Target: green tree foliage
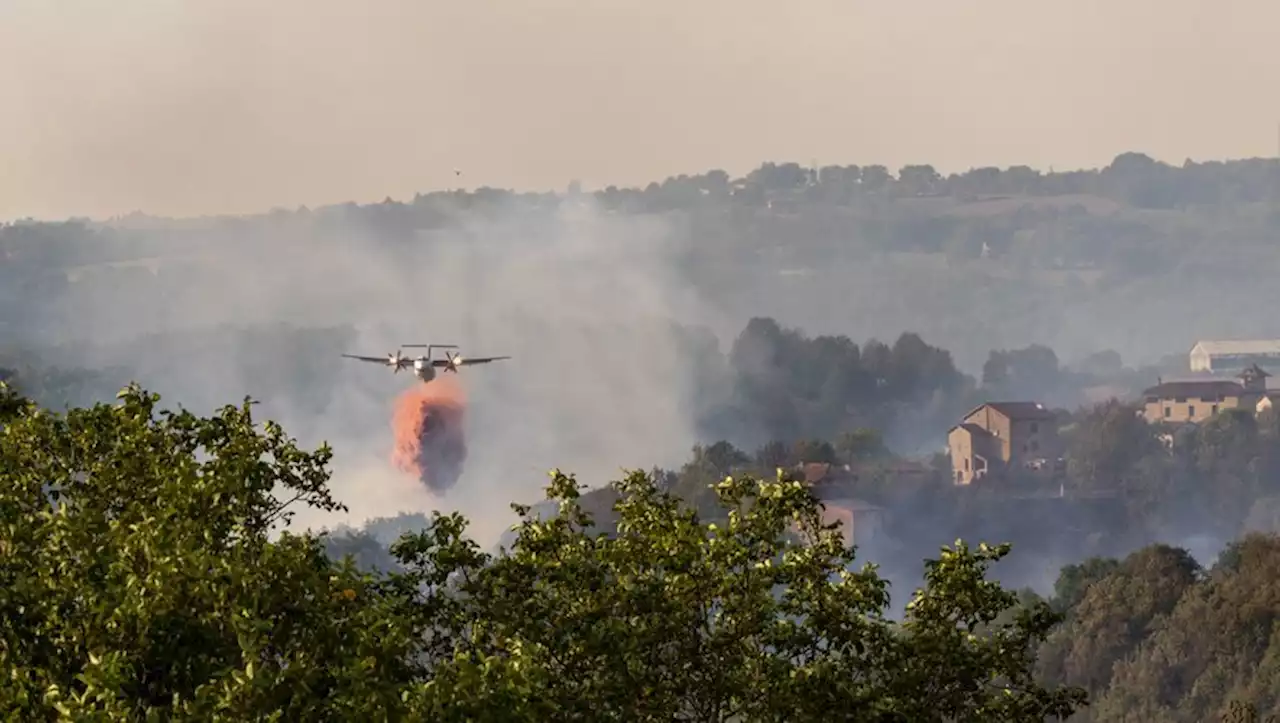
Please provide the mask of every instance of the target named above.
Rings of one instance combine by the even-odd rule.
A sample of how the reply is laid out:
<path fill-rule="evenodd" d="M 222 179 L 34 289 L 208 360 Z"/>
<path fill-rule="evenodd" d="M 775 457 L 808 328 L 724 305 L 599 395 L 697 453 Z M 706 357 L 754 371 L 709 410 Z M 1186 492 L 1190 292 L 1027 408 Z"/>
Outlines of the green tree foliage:
<path fill-rule="evenodd" d="M 1189 723 L 1209 720 L 1242 721 L 1276 720 L 1280 715 L 1280 639 L 1274 624 L 1280 604 L 1276 581 L 1280 571 L 1280 536 L 1251 534 L 1229 545 L 1213 568 L 1203 571 L 1184 550 L 1161 545 L 1146 547 L 1121 560 L 1094 559 L 1063 569 L 1052 605 L 1066 612 L 1067 623 L 1052 633 L 1040 652 L 1039 667 L 1045 683 L 1075 683 L 1088 689 L 1093 703 L 1071 719 L 1080 723 L 1116 723 L 1146 721 Z"/>
<path fill-rule="evenodd" d="M 1280 492 L 1280 433 L 1276 433 L 1276 417 L 1269 412 L 1256 416 L 1245 410 L 1227 409 L 1199 425 L 1150 425 L 1140 416 L 1137 406 L 1113 400 L 1081 411 L 1066 429 L 1068 473 L 1074 490 L 1087 493 L 1112 493 L 1123 506 L 1123 513 L 1110 522 L 1114 527 L 1127 530 L 1130 538 L 1147 540 L 1156 539 L 1172 530 L 1192 529 L 1228 540 L 1250 530 L 1279 531 L 1276 499 Z"/>
<path fill-rule="evenodd" d="M 1070 581 L 1063 585 L 1068 594 L 1079 594 L 1079 600 L 1070 609 L 1067 624 L 1053 635 L 1045 650 L 1042 665 L 1048 679 L 1081 686 L 1092 692 L 1101 691 L 1109 685 L 1114 665 L 1125 658 L 1151 631 L 1153 626 L 1173 609 L 1183 594 L 1196 580 L 1200 566 L 1183 550 L 1157 545 L 1133 553 L 1111 572 L 1093 581 L 1081 593 L 1071 590 Z M 1092 570 L 1072 571 L 1074 577 L 1080 577 L 1080 572 L 1102 572 L 1095 563 Z"/>
<path fill-rule="evenodd" d="M 750 459 L 747 455 L 730 443 L 723 440 L 709 445 L 694 445 L 690 459 L 672 478 L 668 478 L 664 486 L 706 516 L 715 516 L 720 508 L 711 487 L 728 476 L 743 471 Z"/>
<path fill-rule="evenodd" d="M 224 408 L 212 417 L 157 411 L 157 397 L 132 387 L 114 404 L 50 415 L 3 389 L 0 455 L 0 713 L 9 719 L 144 720 L 767 720 L 1034 721 L 1071 714 L 1084 700 L 1079 689 L 1041 687 L 1031 676 L 1037 646 L 1058 620 L 1044 603 L 1025 605 L 986 575 L 1009 548 L 957 544 L 926 564 L 925 579 L 901 623 L 884 618 L 888 589 L 873 567 L 852 570 L 853 553 L 834 528 L 822 525 L 816 500 L 797 482 L 726 478 L 714 490 L 726 513 L 723 524 L 709 524 L 640 472 L 614 485 L 619 522 L 613 535 L 595 532 L 574 479 L 557 473 L 547 491 L 559 510 L 542 520 L 526 508 L 510 553 L 485 556 L 465 535 L 465 519 L 436 513 L 424 529 L 403 536 L 391 547 L 400 571 L 362 575 L 349 561 L 333 563 L 319 538 L 276 531 L 297 504 L 340 510 L 327 491 L 328 449 L 301 451 L 277 425 L 255 425 L 249 405 Z"/>
<path fill-rule="evenodd" d="M 516 706 L 517 715 L 548 715 L 567 720 L 823 720 L 837 710 L 849 720 L 1036 720 L 1069 713 L 1083 701 L 1079 691 L 1043 689 L 1028 675 L 1037 641 L 1056 621 L 1046 605 L 1028 609 L 1008 623 L 977 637 L 976 631 L 1019 602 L 1017 596 L 984 579 L 987 566 L 1007 554 L 1007 548 L 954 546 L 927 565 L 925 587 L 916 594 L 901 625 L 884 619 L 888 591 L 871 566 L 852 573 L 853 554 L 833 528 L 822 526 L 815 501 L 799 483 L 727 479 L 716 490 L 729 515 L 724 526 L 709 526 L 638 473 L 618 484 L 620 521 L 616 535 L 589 535 L 590 520 L 577 504 L 579 488 L 572 479 L 558 474 L 548 491 L 560 510 L 552 520 L 524 519 L 511 555 L 491 560 L 458 588 L 486 614 L 455 660 L 439 669 L 421 698 L 431 715 L 493 721 Z M 406 557 L 409 570 L 422 563 Z"/>
<path fill-rule="evenodd" d="M 1058 358 L 1051 348 L 1040 345 L 1033 345 L 1024 349 L 1008 350 L 993 350 L 982 368 L 982 384 L 988 389 L 1009 394 L 1016 398 L 1022 395 L 1023 390 L 1034 390 L 1037 395 L 1043 393 L 1047 388 L 1051 390 L 1059 384 L 1061 371 Z"/>
<path fill-rule="evenodd" d="M 1108 558 L 1093 557 L 1078 564 L 1066 565 L 1061 571 L 1055 583 L 1052 601 L 1056 609 L 1063 610 L 1072 609 L 1082 600 L 1090 585 L 1104 578 L 1117 570 L 1120 565 L 1119 561 Z"/>
<path fill-rule="evenodd" d="M 8 383 L 22 396 L 35 401 L 43 406 L 58 409 L 88 405 L 106 398 L 119 389 L 126 377 L 119 368 L 93 369 L 78 367 L 63 367 L 48 363 L 42 356 L 20 350 L 11 349 L 0 352 L 0 382 Z"/>
<path fill-rule="evenodd" d="M 358 530 L 335 530 L 326 537 L 324 547 L 326 554 L 331 558 L 337 560 L 349 559 L 358 569 L 366 571 L 390 571 L 399 569 L 398 562 L 389 554 L 388 545 L 375 535 L 364 529 Z"/>
<path fill-rule="evenodd" d="M 1247 537 L 1234 547 L 1231 565 L 1214 567 L 1204 580 L 1186 587 L 1160 623 L 1150 628 L 1128 657 L 1117 661 L 1110 688 L 1099 696 L 1097 712 L 1100 720 L 1157 720 L 1178 723 L 1207 720 L 1225 713 L 1229 701 L 1249 701 L 1260 715 L 1280 715 L 1280 633 L 1276 632 L 1275 622 L 1280 605 L 1280 538 L 1256 535 Z"/>
<path fill-rule="evenodd" d="M 1115 488 L 1138 475 L 1143 460 L 1163 451 L 1156 435 L 1156 429 L 1142 418 L 1136 405 L 1123 403 L 1114 399 L 1089 409 L 1082 415 L 1069 439 L 1069 471 L 1074 482 L 1084 489 Z"/>
<path fill-rule="evenodd" d="M 409 670 L 410 641 L 401 619 L 386 614 L 373 582 L 347 567 L 333 567 L 316 539 L 287 534 L 270 539 L 273 527 L 288 521 L 292 506 L 301 503 L 330 511 L 340 508 L 326 490 L 328 449 L 303 453 L 275 424 L 255 429 L 248 406 L 225 408 L 212 418 L 156 411 L 157 398 L 134 388 L 122 393 L 120 403 L 52 415 L 7 396 L 0 445 L 0 551 L 6 562 L 0 569 L 0 704 L 7 719 L 121 719 L 170 714 L 217 719 L 247 719 L 270 713 L 293 721 L 359 717 L 396 702 Z"/>
<path fill-rule="evenodd" d="M 808 337 L 798 330 L 784 328 L 771 318 L 752 318 L 733 343 L 728 360 L 736 379 L 732 404 L 743 417 L 759 422 L 756 434 L 770 440 L 833 439 L 845 432 L 872 427 L 884 430 L 906 423 L 941 430 L 973 400 L 973 381 L 957 369 L 949 351 L 927 344 L 918 334 L 904 333 L 890 346 L 872 339 L 860 347 L 845 336 Z"/>

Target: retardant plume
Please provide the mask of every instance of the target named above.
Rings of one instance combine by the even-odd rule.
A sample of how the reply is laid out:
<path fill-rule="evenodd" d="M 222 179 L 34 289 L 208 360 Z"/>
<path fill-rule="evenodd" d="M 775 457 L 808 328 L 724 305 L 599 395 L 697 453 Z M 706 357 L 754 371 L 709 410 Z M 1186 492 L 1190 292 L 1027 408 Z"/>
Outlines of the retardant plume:
<path fill-rule="evenodd" d="M 400 470 L 416 475 L 420 481 L 432 491 L 442 492 L 454 486 L 460 476 L 466 456 L 466 446 L 463 431 L 465 396 L 461 387 L 453 378 L 440 377 L 424 384 L 415 384 L 396 400 L 392 421 L 394 437 L 393 462 Z"/>

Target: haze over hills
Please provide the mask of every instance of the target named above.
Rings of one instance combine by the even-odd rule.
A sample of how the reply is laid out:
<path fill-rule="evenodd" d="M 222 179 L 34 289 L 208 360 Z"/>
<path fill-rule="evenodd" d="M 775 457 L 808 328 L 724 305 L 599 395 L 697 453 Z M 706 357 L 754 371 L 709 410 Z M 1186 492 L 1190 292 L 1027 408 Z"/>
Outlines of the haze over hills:
<path fill-rule="evenodd" d="M 915 454 L 934 452 L 964 406 L 978 401 L 993 351 L 1046 347 L 1002 392 L 1066 407 L 1137 392 L 1160 374 L 1186 368 L 1185 351 L 1195 339 L 1280 336 L 1270 308 L 1276 300 L 1279 166 L 1265 159 L 1168 165 L 1128 152 L 1101 169 L 1049 173 L 1025 167 L 983 168 L 944 177 L 932 168 L 768 163 L 737 179 L 719 170 L 628 188 L 554 194 L 481 189 L 420 194 L 408 200 L 180 221 L 137 216 L 103 222 L 11 223 L 0 229 L 5 346 L 53 359 L 58 366 L 113 369 L 201 409 L 250 393 L 305 440 L 329 439 L 348 451 L 340 460 L 376 477 L 385 466 L 387 401 L 399 380 L 341 363 L 339 352 L 384 353 L 405 342 L 452 340 L 475 354 L 512 354 L 514 362 L 475 372 L 472 448 L 504 451 L 476 455 L 457 494 L 522 496 L 536 492 L 538 470 L 565 464 L 589 479 L 609 479 L 620 466 L 677 465 L 694 441 L 728 439 L 750 448 L 780 434 L 833 436 L 852 423 L 880 428 L 894 449 Z M 800 338 L 762 331 L 778 349 L 761 367 L 734 350 L 748 320 L 760 316 L 814 335 L 846 336 L 862 348 L 850 351 L 825 340 L 798 356 Z M 423 507 L 415 489 L 387 482 L 368 495 L 369 515 Z M 835 363 L 889 384 L 883 400 L 835 377 L 819 386 L 813 371 Z M 742 386 L 750 367 L 764 370 L 757 392 Z M 784 411 L 771 395 L 784 388 L 798 401 Z M 890 380 L 902 363 L 917 371 Z"/>
<path fill-rule="evenodd" d="M 368 255 L 385 258 L 426 248 L 450 250 L 475 278 L 464 286 L 480 296 L 481 247 L 502 254 L 500 242 L 472 240 L 497 233 L 545 237 L 552 219 L 572 206 L 583 220 L 607 215 L 608 233 L 642 234 L 651 240 L 628 251 L 664 268 L 668 295 L 697 294 L 707 308 L 683 321 L 712 325 L 723 337 L 752 315 L 767 315 L 813 332 L 889 338 L 908 328 L 952 350 L 963 367 L 976 371 L 990 349 L 1042 342 L 1070 361 L 1109 348 L 1128 361 L 1145 364 L 1187 349 L 1196 339 L 1280 336 L 1268 315 L 1243 312 L 1269 304 L 1273 266 L 1268 242 L 1276 229 L 1280 188 L 1276 161 L 1264 159 L 1168 165 L 1128 152 L 1103 169 L 1048 173 L 1025 167 L 983 168 L 944 177 L 927 164 L 891 171 L 881 166 L 808 166 L 769 163 L 736 180 L 721 171 L 672 178 L 637 189 L 612 187 L 587 195 L 515 193 L 498 189 L 420 194 L 409 200 L 181 221 L 136 215 L 85 226 L 16 224 L 5 235 L 8 253 L 31 254 L 20 247 L 47 238 L 40 254 L 73 281 L 105 263 L 128 263 L 116 273 L 135 274 L 164 260 L 166 279 L 198 265 L 235 268 L 234 258 L 252 258 L 264 269 L 260 248 L 266 240 L 279 263 L 296 263 L 289 277 L 338 272 L 332 259 Z M 362 316 L 348 305 L 304 298 L 311 292 L 302 287 L 271 303 L 306 307 L 300 317 Z M 310 240 L 306 259 L 282 250 L 284 237 Z M 127 333 L 165 327 L 165 321 L 132 319 Z M 74 313 L 63 312 L 58 329 L 75 335 Z M 619 246 L 598 254 L 598 264 L 613 265 Z M 464 237 L 470 251 L 458 255 Z"/>

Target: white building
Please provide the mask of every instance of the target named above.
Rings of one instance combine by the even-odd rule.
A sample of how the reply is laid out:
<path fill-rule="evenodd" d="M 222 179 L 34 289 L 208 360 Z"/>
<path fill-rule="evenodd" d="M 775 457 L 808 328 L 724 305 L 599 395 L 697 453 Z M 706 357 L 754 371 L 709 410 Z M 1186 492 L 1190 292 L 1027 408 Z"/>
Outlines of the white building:
<path fill-rule="evenodd" d="M 1192 348 L 1189 354 L 1189 369 L 1194 372 L 1210 372 L 1215 373 L 1239 371 L 1252 365 L 1275 369 L 1280 368 L 1280 340 L 1240 340 L 1236 341 L 1199 341 Z"/>

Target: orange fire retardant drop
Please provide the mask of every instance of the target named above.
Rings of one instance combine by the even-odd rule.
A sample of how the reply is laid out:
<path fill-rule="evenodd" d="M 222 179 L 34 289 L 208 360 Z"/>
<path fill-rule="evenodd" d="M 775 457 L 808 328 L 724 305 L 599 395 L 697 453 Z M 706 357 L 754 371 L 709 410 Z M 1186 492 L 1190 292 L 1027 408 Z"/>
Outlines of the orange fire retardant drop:
<path fill-rule="evenodd" d="M 392 417 L 394 440 L 392 463 L 401 471 L 415 475 L 428 487 L 435 491 L 442 491 L 454 485 L 460 475 L 466 455 L 463 422 L 466 402 L 464 393 L 457 380 L 448 376 L 440 376 L 430 382 L 416 384 L 397 398 Z"/>

